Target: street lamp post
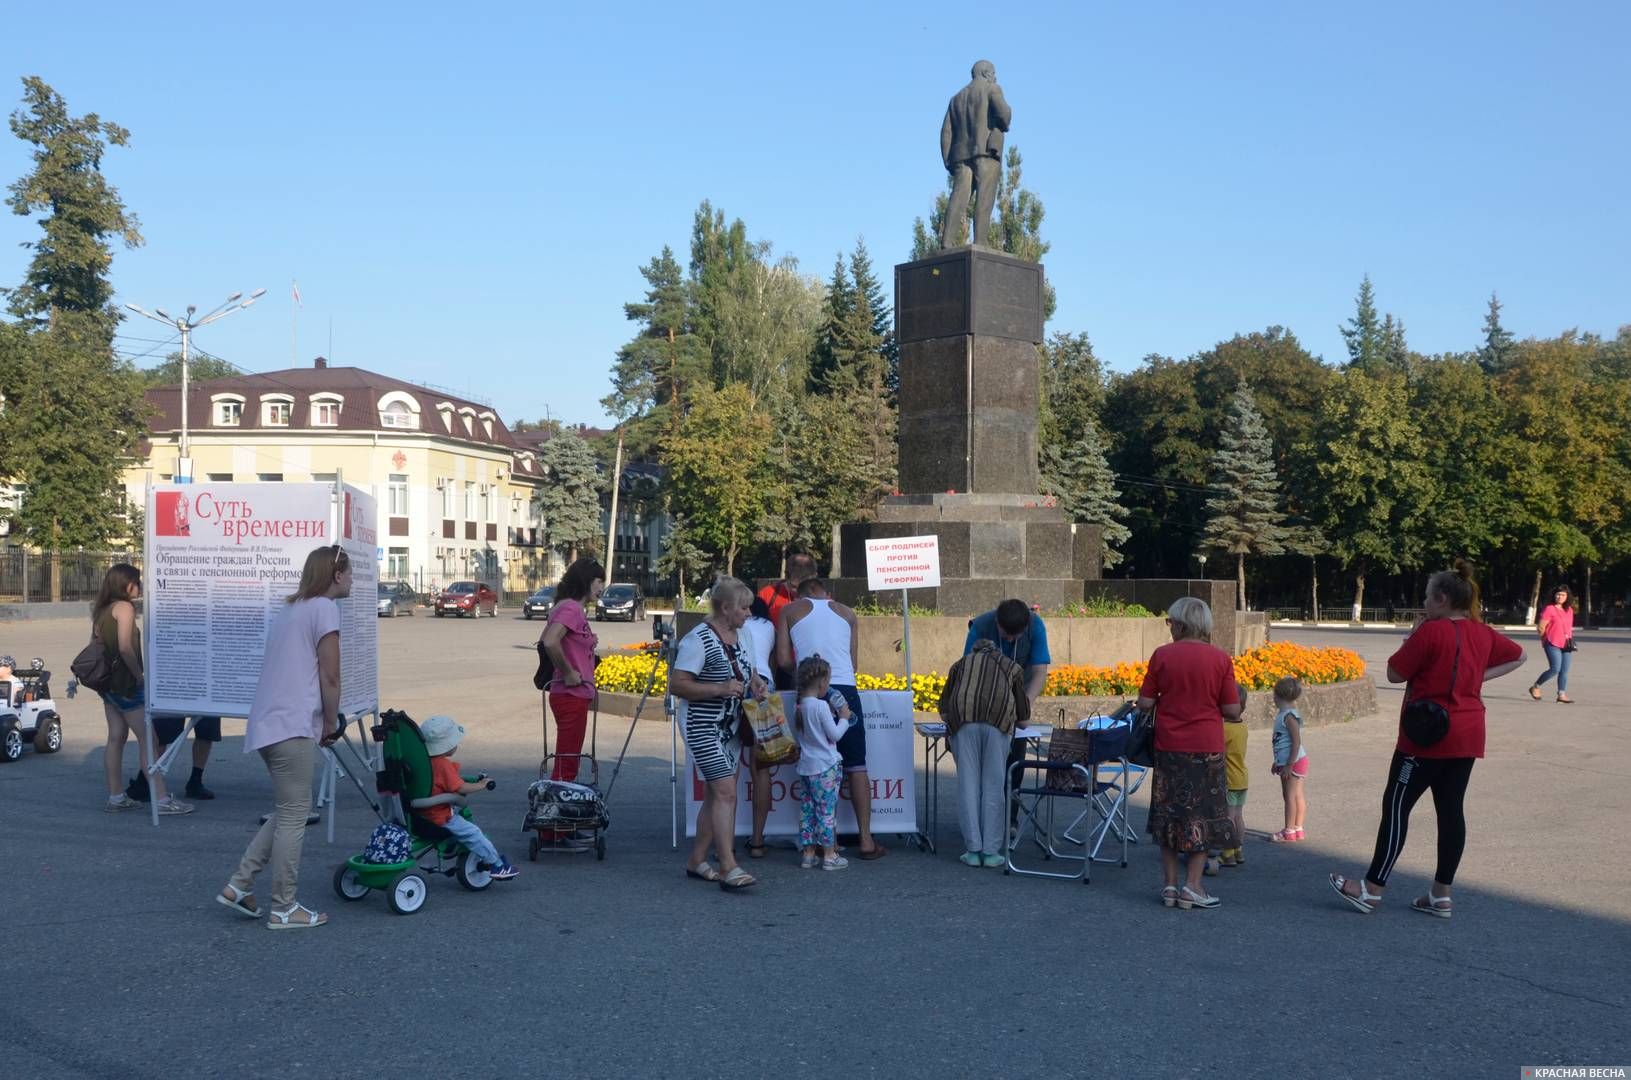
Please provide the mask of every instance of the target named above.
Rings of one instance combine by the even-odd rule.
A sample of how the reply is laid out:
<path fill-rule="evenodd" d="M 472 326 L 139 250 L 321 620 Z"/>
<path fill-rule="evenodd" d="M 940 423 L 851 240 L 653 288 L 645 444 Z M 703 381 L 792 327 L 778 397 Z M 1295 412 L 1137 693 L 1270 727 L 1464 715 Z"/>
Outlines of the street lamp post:
<path fill-rule="evenodd" d="M 188 305 L 185 317 L 172 318 L 161 308 L 150 312 L 134 304 L 125 304 L 127 309 L 179 330 L 181 338 L 181 427 L 179 443 L 179 458 L 176 471 L 176 482 L 185 483 L 192 480 L 189 429 L 189 352 L 190 336 L 193 331 L 220 319 L 233 312 L 249 307 L 267 291 L 263 288 L 256 290 L 245 300 L 242 292 L 234 293 L 215 309 L 201 318 L 195 319 L 196 306 Z"/>

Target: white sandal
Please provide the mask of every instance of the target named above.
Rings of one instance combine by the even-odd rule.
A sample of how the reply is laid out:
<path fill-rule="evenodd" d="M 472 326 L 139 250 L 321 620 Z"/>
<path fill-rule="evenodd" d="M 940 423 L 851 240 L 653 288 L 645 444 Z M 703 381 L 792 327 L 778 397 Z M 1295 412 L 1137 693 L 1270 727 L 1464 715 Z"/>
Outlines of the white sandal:
<path fill-rule="evenodd" d="M 1453 916 L 1452 897 L 1437 897 L 1429 894 L 1414 899 L 1409 907 L 1413 910 L 1439 918 L 1448 919 Z"/>
<path fill-rule="evenodd" d="M 217 902 L 242 915 L 249 918 L 261 918 L 262 912 L 257 908 L 246 905 L 245 901 L 253 898 L 253 891 L 240 891 L 229 882 L 224 887 L 224 891 L 216 894 L 215 898 Z M 230 898 L 225 894 L 227 890 L 232 894 Z"/>
<path fill-rule="evenodd" d="M 273 930 L 314 928 L 327 924 L 328 916 L 311 910 L 297 903 L 286 911 L 280 912 L 273 910 L 268 913 L 267 928 Z M 293 918 L 298 913 L 304 913 L 305 918 L 297 920 Z"/>
<path fill-rule="evenodd" d="M 1362 914 L 1371 914 L 1382 898 L 1381 894 L 1371 894 L 1364 879 L 1360 879 L 1360 895 L 1356 897 L 1346 892 L 1342 886 L 1349 880 L 1335 873 L 1328 875 L 1328 880 L 1333 888 L 1341 897 Z"/>
<path fill-rule="evenodd" d="M 1179 910 L 1189 910 L 1193 908 L 1210 909 L 1221 906 L 1221 900 L 1209 894 L 1195 892 L 1186 885 L 1179 889 L 1176 902 Z"/>

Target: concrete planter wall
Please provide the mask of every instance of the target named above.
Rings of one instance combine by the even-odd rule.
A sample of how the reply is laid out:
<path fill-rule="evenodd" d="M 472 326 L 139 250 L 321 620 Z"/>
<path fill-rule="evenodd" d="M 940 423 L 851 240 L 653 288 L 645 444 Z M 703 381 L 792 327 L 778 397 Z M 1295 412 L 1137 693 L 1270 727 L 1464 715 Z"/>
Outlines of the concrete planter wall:
<path fill-rule="evenodd" d="M 1051 618 L 1045 619 L 1053 666 L 1071 664 L 1107 667 L 1123 662 L 1145 661 L 1155 648 L 1171 639 L 1161 618 Z M 962 616 L 914 616 L 911 621 L 914 670 L 918 673 L 936 672 L 944 676 L 962 655 L 970 619 Z M 900 646 L 904 630 L 899 615 L 859 616 L 859 669 L 869 674 L 905 674 L 905 658 Z"/>

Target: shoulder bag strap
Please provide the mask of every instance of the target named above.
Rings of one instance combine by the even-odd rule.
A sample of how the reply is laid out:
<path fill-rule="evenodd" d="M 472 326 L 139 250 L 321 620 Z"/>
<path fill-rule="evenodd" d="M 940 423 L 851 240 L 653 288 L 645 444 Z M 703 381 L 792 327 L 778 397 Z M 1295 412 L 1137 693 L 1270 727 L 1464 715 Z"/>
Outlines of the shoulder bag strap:
<path fill-rule="evenodd" d="M 1455 650 L 1450 681 L 1447 694 L 1447 709 L 1449 703 L 1453 703 L 1453 696 L 1457 680 L 1460 645 L 1459 620 L 1451 620 L 1455 635 Z"/>

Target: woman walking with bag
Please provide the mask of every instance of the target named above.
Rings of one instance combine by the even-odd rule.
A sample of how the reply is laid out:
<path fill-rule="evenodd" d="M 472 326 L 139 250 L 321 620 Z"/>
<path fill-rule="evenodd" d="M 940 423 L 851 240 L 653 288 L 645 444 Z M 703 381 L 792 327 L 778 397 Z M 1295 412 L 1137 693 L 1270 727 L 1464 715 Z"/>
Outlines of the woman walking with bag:
<path fill-rule="evenodd" d="M 1136 705 L 1142 710 L 1155 709 L 1153 787 L 1148 829 L 1160 849 L 1164 879 L 1161 897 L 1165 907 L 1213 909 L 1222 903 L 1201 884 L 1209 850 L 1239 847 L 1227 799 L 1224 719 L 1239 716 L 1241 707 L 1230 654 L 1210 644 L 1213 621 L 1209 605 L 1194 597 L 1183 597 L 1172 603 L 1166 619 L 1173 641 L 1154 650 Z M 1188 858 L 1183 886 L 1178 882 L 1180 853 Z"/>
<path fill-rule="evenodd" d="M 350 595 L 352 572 L 347 554 L 337 544 L 316 549 L 307 556 L 298 590 L 288 598 L 269 629 L 257 688 L 247 723 L 243 752 L 259 751 L 273 782 L 276 806 L 247 847 L 235 872 L 216 898 L 218 902 L 251 919 L 264 914 L 251 893 L 255 876 L 270 863 L 273 877 L 267 928 L 274 930 L 313 928 L 326 924 L 328 917 L 296 903 L 300 857 L 312 795 L 313 772 L 318 744 L 328 745 L 338 736 L 341 681 L 338 601 Z"/>
<path fill-rule="evenodd" d="M 1566 585 L 1559 584 L 1555 589 L 1553 603 L 1544 608 L 1539 617 L 1539 633 L 1543 650 L 1548 661 L 1548 667 L 1527 690 L 1534 700 L 1541 701 L 1542 693 L 1540 687 L 1556 675 L 1557 681 L 1557 703 L 1573 703 L 1567 692 L 1568 677 L 1575 649 L 1572 635 L 1575 605 L 1572 593 Z"/>
<path fill-rule="evenodd" d="M 1390 765 L 1373 860 L 1360 882 L 1331 873 L 1329 883 L 1347 903 L 1363 914 L 1371 914 L 1381 901 L 1389 877 L 1404 846 L 1411 810 L 1424 791 L 1432 790 L 1438 833 L 1437 863 L 1430 893 L 1413 900 L 1410 909 L 1447 920 L 1452 914 L 1451 888 L 1465 846 L 1466 828 L 1463 804 L 1474 763 L 1485 750 L 1485 708 L 1481 698 L 1482 683 L 1517 669 L 1523 663 L 1521 646 L 1480 622 L 1479 593 L 1468 563 L 1458 559 L 1455 569 L 1436 573 L 1428 581 L 1424 618 L 1389 660 L 1386 672 L 1389 683 L 1407 683 L 1396 748 Z"/>
<path fill-rule="evenodd" d="M 140 571 L 128 564 L 120 563 L 109 567 L 92 610 L 93 638 L 101 645 L 110 665 L 111 680 L 106 691 L 101 694 L 108 731 L 104 754 L 104 765 L 108 794 L 104 809 L 110 813 L 137 808 L 143 804 L 125 794 L 122 772 L 123 749 L 131 733 L 136 737 L 141 775 L 147 775 L 149 749 L 145 735 L 145 687 L 141 632 L 134 605 L 142 593 Z M 195 807 L 166 794 L 164 774 L 155 772 L 149 779 L 150 796 L 156 799 L 160 815 L 181 815 L 191 813 Z"/>
<path fill-rule="evenodd" d="M 753 594 L 746 584 L 732 577 L 720 577 L 709 592 L 710 616 L 685 636 L 678 645 L 669 684 L 679 703 L 679 717 L 691 762 L 705 785 L 703 800 L 697 815 L 694 843 L 686 866 L 686 876 L 716 883 L 729 892 L 757 884 L 757 880 L 738 865 L 733 851 L 741 748 L 737 730 L 741 716 L 740 701 L 747 692 L 762 701 L 769 692 L 764 680 L 754 674 L 751 653 L 740 633 L 749 615 Z M 718 860 L 717 868 L 707 860 L 711 845 Z"/>

